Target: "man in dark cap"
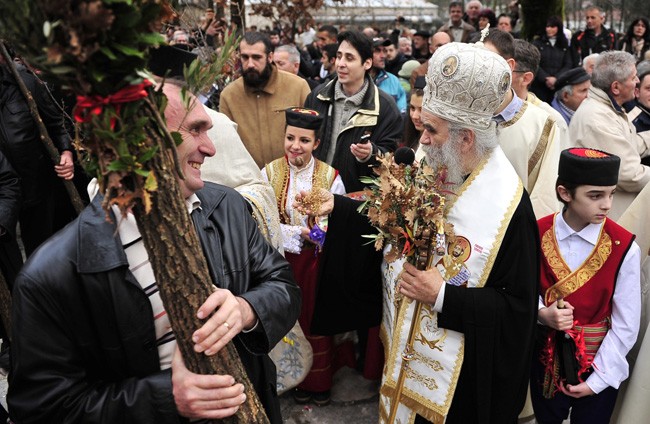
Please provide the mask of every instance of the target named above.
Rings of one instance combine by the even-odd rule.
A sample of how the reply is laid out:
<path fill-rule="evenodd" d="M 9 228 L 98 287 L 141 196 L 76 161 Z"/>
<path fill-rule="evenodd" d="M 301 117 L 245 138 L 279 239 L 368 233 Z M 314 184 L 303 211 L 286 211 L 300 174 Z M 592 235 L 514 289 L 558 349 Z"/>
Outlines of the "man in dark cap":
<path fill-rule="evenodd" d="M 559 423 L 568 418 L 571 408 L 571 422 L 609 423 L 620 385 L 629 375 L 627 354 L 634 344 L 638 334 L 641 310 L 640 293 L 640 248 L 634 241 L 635 236 L 607 217 L 612 205 L 612 198 L 616 189 L 621 161 L 618 156 L 590 148 L 570 148 L 561 153 L 556 187 L 558 199 L 565 205 L 562 212 L 544 217 L 538 221 L 543 256 L 540 288 L 539 331 L 534 355 L 531 379 L 531 395 L 536 418 L 541 423 Z"/>
<path fill-rule="evenodd" d="M 577 67 L 561 73 L 557 77 L 555 86 L 556 90 L 551 106 L 560 113 L 568 125 L 574 113 L 580 105 L 587 97 L 589 90 L 591 86 L 590 75 L 585 71 L 583 67 Z"/>
<path fill-rule="evenodd" d="M 406 112 L 407 103 L 406 98 L 406 92 L 395 75 L 386 71 L 386 48 L 393 43 L 388 39 L 376 38 L 373 41 L 373 55 L 372 66 L 369 73 L 378 88 L 390 95 L 394 99 L 401 114 L 404 115 Z"/>
<path fill-rule="evenodd" d="M 421 30 L 416 32 L 413 36 L 413 45 L 412 58 L 417 60 L 421 63 L 426 62 L 431 56 L 429 48 L 429 39 L 431 35 L 428 31 Z"/>

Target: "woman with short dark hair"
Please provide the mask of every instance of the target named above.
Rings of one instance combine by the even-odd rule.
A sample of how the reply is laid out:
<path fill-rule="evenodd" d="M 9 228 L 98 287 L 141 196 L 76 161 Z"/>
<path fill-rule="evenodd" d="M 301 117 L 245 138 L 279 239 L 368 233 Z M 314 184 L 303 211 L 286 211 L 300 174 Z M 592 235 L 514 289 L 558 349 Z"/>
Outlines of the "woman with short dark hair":
<path fill-rule="evenodd" d="M 569 43 L 564 33 L 562 20 L 555 16 L 548 18 L 545 29 L 545 33 L 532 43 L 540 50 L 540 65 L 534 81 L 531 86 L 531 90 L 538 98 L 548 103 L 552 101 L 555 88 L 556 76 L 562 72 L 571 69 L 572 65 Z"/>

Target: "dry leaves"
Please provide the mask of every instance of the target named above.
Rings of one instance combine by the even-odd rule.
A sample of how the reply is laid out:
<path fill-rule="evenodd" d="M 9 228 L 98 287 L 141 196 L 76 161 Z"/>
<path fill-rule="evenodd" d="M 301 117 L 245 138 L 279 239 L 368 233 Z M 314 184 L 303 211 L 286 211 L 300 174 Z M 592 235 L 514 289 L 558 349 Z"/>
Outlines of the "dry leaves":
<path fill-rule="evenodd" d="M 391 246 L 385 255 L 386 262 L 392 262 L 401 257 L 407 257 L 410 262 L 422 249 L 432 250 L 431 242 L 422 238 L 423 229 L 430 228 L 435 235 L 437 227 L 443 228 L 448 241 L 453 239 L 453 226 L 444 221 L 444 209 L 445 197 L 454 194 L 445 189 L 446 173 L 444 169 L 435 171 L 424 163 L 419 166 L 396 165 L 391 153 L 378 157 L 379 166 L 375 168 L 376 178 L 366 178 L 362 181 L 370 186 L 364 190 L 367 201 L 358 209 L 365 214 L 373 226 L 378 229 L 378 234 L 366 237 L 373 239 L 375 248 L 379 250 L 387 245 Z"/>

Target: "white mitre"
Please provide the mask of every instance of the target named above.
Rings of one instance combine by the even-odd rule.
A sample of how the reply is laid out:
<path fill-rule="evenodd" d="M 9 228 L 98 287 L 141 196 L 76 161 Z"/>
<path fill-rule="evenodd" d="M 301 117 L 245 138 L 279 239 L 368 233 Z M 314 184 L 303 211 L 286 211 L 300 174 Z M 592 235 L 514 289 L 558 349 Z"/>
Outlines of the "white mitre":
<path fill-rule="evenodd" d="M 445 120 L 479 129 L 486 129 L 490 126 L 494 113 L 501 104 L 511 85 L 511 73 L 509 65 L 501 56 L 484 48 L 483 43 L 469 44 L 453 42 L 439 47 L 429 61 L 423 100 L 423 109 Z"/>

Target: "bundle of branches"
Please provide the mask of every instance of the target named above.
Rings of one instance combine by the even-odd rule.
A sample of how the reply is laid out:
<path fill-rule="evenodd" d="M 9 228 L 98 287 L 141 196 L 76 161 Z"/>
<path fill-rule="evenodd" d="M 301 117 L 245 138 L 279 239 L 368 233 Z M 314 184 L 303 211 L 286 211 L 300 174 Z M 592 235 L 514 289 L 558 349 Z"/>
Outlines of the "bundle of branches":
<path fill-rule="evenodd" d="M 87 171 L 98 178 L 106 210 L 117 204 L 122 214 L 132 211 L 136 217 L 163 301 L 187 367 L 193 372 L 203 374 L 230 374 L 245 385 L 247 401 L 228 422 L 254 423 L 269 422 L 231 342 L 214 357 L 195 353 L 191 339 L 193 332 L 203 324 L 196 316 L 196 311 L 213 290 L 205 258 L 183 200 L 177 179 L 182 173 L 176 159 L 175 145 L 181 141 L 180 133 L 168 133 L 162 114 L 167 100 L 160 90 L 154 91 L 138 70 L 146 65 L 148 49 L 165 41 L 159 33 L 162 24 L 173 12 L 167 0 L 33 0 L 11 2 L 4 5 L 0 20 L 0 34 L 33 66 L 54 78 L 61 86 L 77 95 L 76 119 L 85 138 L 79 145 Z M 208 79 L 199 71 L 206 70 L 196 63 L 187 70 L 197 84 L 205 84 Z M 224 62 L 205 66 L 216 73 Z"/>

